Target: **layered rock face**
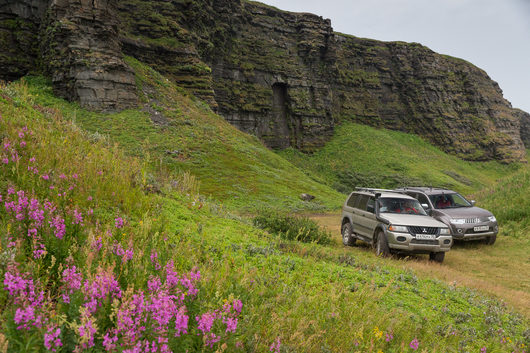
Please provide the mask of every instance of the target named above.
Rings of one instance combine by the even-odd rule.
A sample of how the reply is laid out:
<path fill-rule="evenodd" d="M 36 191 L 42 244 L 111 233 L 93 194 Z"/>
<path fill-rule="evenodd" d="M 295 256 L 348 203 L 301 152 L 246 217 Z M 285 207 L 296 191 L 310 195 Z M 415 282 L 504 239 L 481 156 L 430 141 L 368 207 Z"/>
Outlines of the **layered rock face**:
<path fill-rule="evenodd" d="M 118 39 L 118 22 L 116 8 L 116 0 L 82 0 L 18 1 L 6 0 L 0 7 L 0 25 L 1 41 L 8 49 L 0 58 L 0 68 L 4 68 L 0 78 L 10 80 L 15 79 L 39 68 L 48 74 L 52 79 L 55 92 L 66 99 L 79 101 L 81 105 L 90 109 L 113 111 L 135 106 L 137 100 L 134 74 L 123 61 L 120 41 Z"/>
<path fill-rule="evenodd" d="M 82 106 L 97 110 L 118 110 L 136 106 L 136 88 L 133 71 L 123 62 L 120 43 L 118 39 L 118 21 L 116 15 L 116 0 L 52 0 L 47 11 L 47 16 L 44 22 L 45 26 L 42 35 L 41 51 L 46 70 L 52 78 L 55 91 L 60 95 L 70 100 L 78 100 Z"/>
<path fill-rule="evenodd" d="M 121 59 L 124 53 L 149 64 L 207 103 L 227 120 L 242 130 L 255 134 L 272 148 L 294 147 L 309 152 L 324 145 L 332 136 L 335 125 L 346 119 L 374 126 L 411 132 L 421 135 L 447 152 L 469 160 L 500 160 L 506 162 L 524 160 L 525 151 L 521 136 L 528 146 L 530 120 L 527 113 L 513 109 L 498 86 L 485 72 L 462 60 L 437 54 L 417 43 L 385 42 L 358 38 L 333 32 L 330 21 L 312 14 L 285 12 L 262 4 L 241 0 L 183 0 L 175 1 L 115 0 L 2 0 L 0 4 L 0 41 L 8 50 L 0 52 L 0 79 L 14 79 L 40 67 L 52 78 L 55 90 L 66 98 L 79 101 L 88 108 L 105 110 L 121 109 L 134 105 L 136 98 L 133 75 Z"/>

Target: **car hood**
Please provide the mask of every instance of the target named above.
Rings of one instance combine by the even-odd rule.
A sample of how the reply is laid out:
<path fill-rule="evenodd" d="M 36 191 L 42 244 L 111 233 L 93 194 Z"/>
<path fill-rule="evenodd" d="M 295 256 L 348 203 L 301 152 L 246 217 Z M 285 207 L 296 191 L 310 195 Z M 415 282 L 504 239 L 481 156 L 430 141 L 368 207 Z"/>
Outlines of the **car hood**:
<path fill-rule="evenodd" d="M 387 220 L 391 223 L 397 225 L 417 226 L 428 227 L 447 227 L 446 225 L 440 222 L 429 216 L 416 215 L 404 214 L 398 214 L 382 213 L 379 217 Z"/>
<path fill-rule="evenodd" d="M 437 212 L 445 215 L 451 218 L 466 218 L 485 217 L 492 216 L 492 213 L 484 209 L 477 207 L 459 207 L 461 208 L 438 209 L 436 209 Z"/>

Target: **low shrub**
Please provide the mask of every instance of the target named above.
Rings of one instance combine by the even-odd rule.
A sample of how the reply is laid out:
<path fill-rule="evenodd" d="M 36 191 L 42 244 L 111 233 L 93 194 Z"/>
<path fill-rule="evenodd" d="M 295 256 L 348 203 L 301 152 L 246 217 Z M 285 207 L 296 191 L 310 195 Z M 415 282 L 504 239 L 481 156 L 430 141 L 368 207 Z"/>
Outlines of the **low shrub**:
<path fill-rule="evenodd" d="M 253 222 L 255 226 L 259 227 L 279 236 L 284 239 L 291 240 L 295 240 L 303 242 L 314 242 L 320 244 L 331 244 L 331 234 L 322 228 L 314 221 L 304 216 L 296 216 L 284 214 L 278 211 L 268 210 L 262 210 L 254 217 Z"/>

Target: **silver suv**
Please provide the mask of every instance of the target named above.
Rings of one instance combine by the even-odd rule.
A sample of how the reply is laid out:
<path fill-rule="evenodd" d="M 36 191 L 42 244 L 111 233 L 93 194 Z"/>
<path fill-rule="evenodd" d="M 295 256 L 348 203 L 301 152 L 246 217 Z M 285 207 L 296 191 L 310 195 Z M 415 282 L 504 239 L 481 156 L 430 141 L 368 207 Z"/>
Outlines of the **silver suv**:
<path fill-rule="evenodd" d="M 390 252 L 421 253 L 428 253 L 432 261 L 443 262 L 445 252 L 449 251 L 453 242 L 449 229 L 446 225 L 430 217 L 416 199 L 407 195 L 383 189 L 357 188 L 355 192 L 351 193 L 344 204 L 342 210 L 342 221 L 341 232 L 344 245 L 354 245 L 357 240 L 368 242 L 374 247 L 378 256 L 388 256 Z"/>
<path fill-rule="evenodd" d="M 484 209 L 474 206 L 475 201 L 469 201 L 455 191 L 441 188 L 421 187 L 407 187 L 395 190 L 406 194 L 417 199 L 420 203 L 431 216 L 447 225 L 451 231 L 453 238 L 459 240 L 468 240 L 485 239 L 488 244 L 492 245 L 495 243 L 498 231 L 498 225 L 495 216 L 490 212 Z"/>

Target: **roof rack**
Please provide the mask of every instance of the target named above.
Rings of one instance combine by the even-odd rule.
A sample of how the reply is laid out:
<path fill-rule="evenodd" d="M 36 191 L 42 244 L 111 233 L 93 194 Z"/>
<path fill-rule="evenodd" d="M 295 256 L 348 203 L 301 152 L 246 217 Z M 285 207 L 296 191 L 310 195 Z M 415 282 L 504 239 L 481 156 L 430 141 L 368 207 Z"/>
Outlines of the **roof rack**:
<path fill-rule="evenodd" d="M 394 190 L 384 189 L 373 188 L 363 187 L 357 187 L 354 189 L 358 191 L 373 192 L 395 192 Z"/>
<path fill-rule="evenodd" d="M 400 187 L 395 189 L 412 190 L 419 190 L 426 189 L 433 190 L 437 189 L 442 190 L 447 190 L 447 188 L 440 187 L 426 186 L 414 186 L 410 187 Z"/>

